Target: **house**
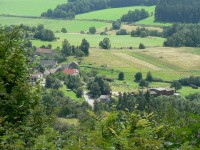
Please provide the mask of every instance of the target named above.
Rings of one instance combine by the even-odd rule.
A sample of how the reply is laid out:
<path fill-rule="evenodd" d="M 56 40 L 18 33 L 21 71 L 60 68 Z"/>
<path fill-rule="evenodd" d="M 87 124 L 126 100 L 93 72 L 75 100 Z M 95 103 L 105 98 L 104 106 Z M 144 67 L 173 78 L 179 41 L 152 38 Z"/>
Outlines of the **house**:
<path fill-rule="evenodd" d="M 101 95 L 98 100 L 99 101 L 105 102 L 109 102 L 110 100 L 110 96 L 108 95 Z"/>
<path fill-rule="evenodd" d="M 61 66 L 61 70 L 63 70 L 67 68 L 67 69 L 71 68 L 72 69 L 78 69 L 79 66 L 78 63 L 77 63 L 74 61 L 69 64 L 62 64 Z"/>
<path fill-rule="evenodd" d="M 150 95 L 155 96 L 166 95 L 167 96 L 174 95 L 175 91 L 174 89 L 168 88 L 151 88 L 147 90 L 150 92 Z"/>
<path fill-rule="evenodd" d="M 47 69 L 44 71 L 44 75 L 49 75 L 57 72 L 59 68 L 53 68 L 51 69 Z"/>
<path fill-rule="evenodd" d="M 79 74 L 79 70 L 75 69 L 69 69 L 67 68 L 63 70 L 64 74 L 69 75 L 78 75 Z"/>
<path fill-rule="evenodd" d="M 54 68 L 58 66 L 56 65 L 58 65 L 56 61 L 52 60 L 42 60 L 41 63 L 42 66 L 46 68 Z"/>
<path fill-rule="evenodd" d="M 54 53 L 54 51 L 50 49 L 42 48 L 37 48 L 35 52 L 35 54 L 40 56 L 43 55 L 53 55 Z"/>
<path fill-rule="evenodd" d="M 43 74 L 39 72 L 38 72 L 34 74 L 30 77 L 30 82 L 34 85 L 36 85 L 36 82 L 39 81 L 44 81 L 43 76 Z"/>

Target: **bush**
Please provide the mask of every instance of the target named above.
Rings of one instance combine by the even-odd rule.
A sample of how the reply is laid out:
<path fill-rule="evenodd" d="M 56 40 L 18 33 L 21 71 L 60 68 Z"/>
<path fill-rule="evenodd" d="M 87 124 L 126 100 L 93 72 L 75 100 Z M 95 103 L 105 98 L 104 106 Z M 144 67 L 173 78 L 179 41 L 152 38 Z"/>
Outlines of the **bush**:
<path fill-rule="evenodd" d="M 96 32 L 96 28 L 94 27 L 90 27 L 89 30 L 90 35 L 91 34 L 95 34 Z"/>
<path fill-rule="evenodd" d="M 120 72 L 118 76 L 118 80 L 124 80 L 124 73 L 122 72 Z"/>
<path fill-rule="evenodd" d="M 140 43 L 139 45 L 139 49 L 145 49 L 146 48 L 144 44 Z"/>
<path fill-rule="evenodd" d="M 61 31 L 63 33 L 67 33 L 67 29 L 66 28 L 62 28 Z"/>
<path fill-rule="evenodd" d="M 121 29 L 115 34 L 118 35 L 128 35 L 128 33 L 126 29 Z"/>
<path fill-rule="evenodd" d="M 99 46 L 103 49 L 110 49 L 111 48 L 110 39 L 108 38 L 104 38 L 103 41 L 100 41 Z"/>

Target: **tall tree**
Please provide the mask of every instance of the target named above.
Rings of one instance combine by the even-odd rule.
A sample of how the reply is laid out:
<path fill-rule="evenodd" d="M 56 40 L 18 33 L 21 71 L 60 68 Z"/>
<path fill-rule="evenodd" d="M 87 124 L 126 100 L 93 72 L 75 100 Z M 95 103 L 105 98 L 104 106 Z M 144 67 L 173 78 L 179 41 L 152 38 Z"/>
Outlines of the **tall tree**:
<path fill-rule="evenodd" d="M 71 54 L 71 46 L 69 42 L 67 42 L 69 41 L 65 39 L 62 44 L 62 47 L 61 52 L 66 56 L 70 56 Z"/>
<path fill-rule="evenodd" d="M 84 53 L 87 57 L 89 55 L 89 51 L 90 45 L 88 41 L 84 38 L 82 41 L 80 48 Z"/>

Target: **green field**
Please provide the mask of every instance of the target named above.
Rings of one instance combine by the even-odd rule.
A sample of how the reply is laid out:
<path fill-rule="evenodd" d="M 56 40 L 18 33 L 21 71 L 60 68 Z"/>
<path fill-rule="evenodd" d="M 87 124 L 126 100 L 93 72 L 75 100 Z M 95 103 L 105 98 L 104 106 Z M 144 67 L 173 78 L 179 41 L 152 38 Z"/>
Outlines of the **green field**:
<path fill-rule="evenodd" d="M 92 70 L 93 68 L 97 70 L 99 74 L 107 77 L 114 78 L 115 82 L 111 83 L 112 90 L 115 92 L 122 91 L 131 91 L 138 92 L 138 83 L 134 82 L 134 74 L 141 71 L 143 74 L 143 78 L 145 78 L 148 71 L 152 72 L 153 77 L 162 79 L 165 81 L 170 81 L 177 80 L 183 77 L 194 75 L 199 75 L 200 70 L 199 65 L 200 67 L 200 56 L 192 52 L 199 49 L 193 48 L 166 48 L 158 47 L 156 48 L 148 48 L 144 50 L 132 49 L 134 50 L 110 50 L 90 49 L 90 57 L 85 57 L 81 62 L 81 70 L 88 72 Z M 193 89 L 190 87 L 184 87 L 179 91 L 182 96 L 188 95 L 190 93 L 195 93 L 200 91 L 200 89 L 198 90 Z M 170 87 L 170 83 L 160 82 L 154 82 L 150 83 L 150 87 Z M 117 80 L 119 72 L 123 71 L 125 75 L 125 81 L 119 81 Z M 69 63 L 73 60 L 80 61 L 75 59 L 74 57 L 69 57 Z M 162 58 L 160 58 L 160 54 L 161 50 L 163 54 Z M 196 63 L 192 63 L 194 59 Z M 107 67 L 101 67 L 105 65 Z"/>
<path fill-rule="evenodd" d="M 140 43 L 142 43 L 146 46 L 154 47 L 157 46 L 162 46 L 163 43 L 165 39 L 164 38 L 160 38 L 152 39 L 146 38 L 132 37 L 129 35 L 123 36 L 109 35 L 111 36 L 99 35 L 78 34 L 69 34 L 57 33 L 55 36 L 60 38 L 59 40 L 51 42 L 52 45 L 53 45 L 54 48 L 58 46 L 61 47 L 62 43 L 63 40 L 66 39 L 73 45 L 80 45 L 81 42 L 83 38 L 87 39 L 89 42 L 91 47 L 99 47 L 99 42 L 105 38 L 106 37 L 108 37 L 109 38 L 111 42 L 112 48 L 130 47 L 130 46 L 138 48 L 136 47 L 138 47 Z M 37 40 L 33 40 L 33 45 L 38 46 L 36 47 L 43 45 L 41 44 L 46 44 L 51 43 L 49 42 L 45 42 Z"/>
<path fill-rule="evenodd" d="M 129 10 L 142 9 L 144 9 L 149 12 L 149 13 L 154 12 L 155 8 L 155 6 L 135 6 L 131 7 L 117 8 L 106 9 L 92 12 L 91 12 L 83 14 L 78 15 L 77 14 L 76 19 L 87 19 L 91 20 L 95 19 L 104 20 L 115 20 L 120 19 L 122 15 L 128 13 Z"/>
<path fill-rule="evenodd" d="M 40 16 L 42 12 L 43 12 L 51 8 L 53 9 L 59 4 L 63 4 L 67 2 L 67 0 L 0 0 L 0 14 L 7 14 L 21 16 Z"/>
<path fill-rule="evenodd" d="M 134 24 L 149 26 L 170 26 L 173 24 L 169 23 L 165 23 L 155 22 L 154 20 L 154 16 L 150 16 L 152 17 L 149 17 L 145 19 L 139 21 Z"/>
<path fill-rule="evenodd" d="M 83 30 L 87 30 L 88 32 L 89 27 L 94 26 L 98 29 L 100 28 L 104 29 L 105 27 L 109 27 L 110 25 L 109 23 L 99 22 L 86 21 L 68 20 L 62 20 L 44 19 L 36 19 L 28 18 L 10 17 L 0 17 L 0 24 L 5 25 L 17 25 L 22 24 L 32 26 L 36 26 L 40 24 L 44 24 L 45 28 L 53 30 L 54 32 L 56 31 L 60 31 L 64 26 L 68 31 L 69 32 L 79 32 Z"/>

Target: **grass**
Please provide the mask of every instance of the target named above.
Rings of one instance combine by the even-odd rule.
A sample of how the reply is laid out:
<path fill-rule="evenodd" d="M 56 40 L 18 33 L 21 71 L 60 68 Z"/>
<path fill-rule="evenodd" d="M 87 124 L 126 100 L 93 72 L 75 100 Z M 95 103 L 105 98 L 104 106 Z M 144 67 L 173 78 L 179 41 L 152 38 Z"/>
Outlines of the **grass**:
<path fill-rule="evenodd" d="M 181 89 L 176 92 L 179 92 L 181 96 L 186 96 L 190 94 L 200 93 L 200 89 L 192 89 L 192 87 L 184 86 L 183 85 L 182 89 Z"/>
<path fill-rule="evenodd" d="M 128 13 L 128 11 L 137 9 L 141 10 L 139 9 L 144 9 L 149 12 L 149 13 L 154 12 L 155 8 L 155 6 L 134 6 L 130 7 L 116 8 L 107 9 L 96 11 L 91 12 L 83 14 L 78 15 L 77 14 L 76 19 L 87 19 L 94 20 L 92 19 L 105 20 L 116 20 L 121 18 L 121 16 L 127 13 Z"/>
<path fill-rule="evenodd" d="M 104 28 L 110 26 L 110 24 L 101 22 L 84 21 L 70 20 L 62 20 L 44 19 L 35 19 L 29 18 L 11 17 L 0 17 L 0 24 L 5 25 L 18 25 L 22 24 L 32 26 L 36 26 L 40 24 L 44 24 L 45 28 L 53 30 L 54 32 L 59 31 L 64 27 L 66 28 L 68 32 L 79 32 L 83 30 L 84 31 L 88 31 L 89 27 L 93 26 L 97 28 L 98 29 Z"/>
<path fill-rule="evenodd" d="M 150 16 L 152 17 L 149 17 L 145 19 L 139 21 L 134 24 L 140 25 L 151 26 L 171 26 L 172 24 L 171 23 L 167 23 L 155 22 L 154 19 L 155 21 L 154 16 Z"/>
<path fill-rule="evenodd" d="M 140 43 L 142 43 L 146 46 L 152 47 L 161 46 L 162 46 L 163 43 L 165 39 L 164 38 L 160 38 L 152 39 L 147 38 L 131 37 L 130 35 L 124 36 L 109 35 L 107 36 L 96 34 L 97 35 L 79 34 L 67 34 L 60 33 L 56 34 L 56 37 L 59 37 L 60 39 L 56 41 L 51 42 L 54 48 L 58 46 L 61 47 L 62 43 L 63 40 L 66 39 L 73 45 L 80 45 L 83 38 L 87 39 L 90 44 L 91 47 L 99 47 L 99 42 L 103 40 L 106 36 L 107 37 L 110 39 L 112 47 L 113 48 L 129 47 L 133 47 L 137 48 L 138 47 Z M 49 42 L 45 42 L 37 40 L 33 40 L 33 45 L 38 46 L 42 46 L 40 45 L 51 43 Z"/>
<path fill-rule="evenodd" d="M 56 118 L 56 124 L 64 126 L 65 125 L 77 126 L 81 123 L 79 123 L 79 119 L 73 118 L 68 119 L 64 118 Z"/>
<path fill-rule="evenodd" d="M 21 16 L 40 16 L 42 12 L 46 11 L 51 8 L 52 9 L 53 9 L 59 4 L 63 4 L 67 2 L 67 0 L 0 0 L 0 14 L 7 14 Z"/>
<path fill-rule="evenodd" d="M 75 93 L 72 91 L 67 91 L 67 88 L 64 84 L 63 87 L 62 87 L 58 90 L 61 90 L 64 94 L 66 97 L 70 97 L 70 99 L 78 101 L 82 101 L 84 99 L 80 98 L 77 98 Z"/>
<path fill-rule="evenodd" d="M 191 68 L 189 68 L 183 64 L 181 70 L 178 69 L 182 61 L 188 62 L 192 62 L 193 58 L 197 57 L 199 55 L 195 55 L 190 57 L 188 57 L 186 61 L 185 55 L 188 55 L 188 51 L 192 52 L 195 48 L 161 48 L 159 47 L 155 48 L 148 48 L 144 50 L 132 49 L 134 50 L 108 50 L 90 49 L 90 57 L 85 57 L 81 62 L 82 65 L 81 70 L 83 71 L 90 72 L 93 67 L 97 70 L 99 75 L 102 75 L 107 77 L 114 78 L 114 82 L 111 82 L 112 91 L 117 92 L 121 91 L 132 92 L 138 92 L 138 83 L 134 82 L 134 73 L 141 71 L 145 80 L 148 71 L 151 71 L 153 77 L 160 78 L 166 81 L 171 81 L 179 79 L 185 76 L 198 75 L 200 71 L 199 67 L 197 65 L 194 69 L 194 65 L 191 65 Z M 198 92 L 200 90 L 195 90 L 189 87 L 183 87 L 180 91 L 181 97 L 189 94 Z M 150 83 L 150 87 L 170 87 L 170 83 L 160 82 L 154 82 Z M 124 81 L 118 81 L 117 79 L 120 71 L 124 72 L 125 76 Z M 160 59 L 159 57 L 161 49 L 165 54 L 165 59 Z M 75 60 L 75 58 L 70 56 L 69 61 Z M 195 71 L 189 71 L 192 67 Z M 157 68 L 158 67 L 162 70 L 158 70 Z M 100 67 L 102 66 L 108 66 L 106 67 Z M 179 56 L 178 58 L 175 56 Z"/>

